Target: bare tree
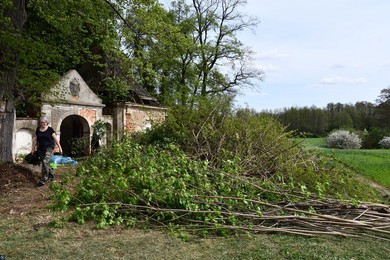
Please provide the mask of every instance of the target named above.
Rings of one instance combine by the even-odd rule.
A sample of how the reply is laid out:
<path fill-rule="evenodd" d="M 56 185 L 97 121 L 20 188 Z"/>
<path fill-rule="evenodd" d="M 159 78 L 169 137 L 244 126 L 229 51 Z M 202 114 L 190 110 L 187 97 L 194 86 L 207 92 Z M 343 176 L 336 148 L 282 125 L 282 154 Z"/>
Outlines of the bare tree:
<path fill-rule="evenodd" d="M 199 47 L 198 51 L 199 55 L 196 61 L 198 70 L 198 79 L 200 83 L 200 89 L 193 90 L 204 96 L 210 93 L 234 91 L 234 87 L 250 84 L 249 79 L 257 78 L 261 79 L 262 72 L 248 66 L 249 58 L 251 53 L 249 49 L 245 49 L 242 43 L 237 37 L 237 33 L 246 29 L 252 29 L 259 23 L 256 18 L 247 16 L 241 13 L 239 9 L 248 2 L 245 0 L 192 0 L 192 6 L 195 12 L 195 25 L 194 40 Z M 222 75 L 222 65 L 230 64 L 229 74 Z"/>

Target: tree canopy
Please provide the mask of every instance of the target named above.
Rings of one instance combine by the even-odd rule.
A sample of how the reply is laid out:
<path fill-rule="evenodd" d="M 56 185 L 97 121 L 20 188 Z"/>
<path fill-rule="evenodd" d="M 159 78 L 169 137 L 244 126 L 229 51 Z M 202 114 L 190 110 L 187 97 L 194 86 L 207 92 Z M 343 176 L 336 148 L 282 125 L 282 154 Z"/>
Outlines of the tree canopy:
<path fill-rule="evenodd" d="M 377 100 L 378 106 L 377 105 L 378 113 L 378 122 L 380 122 L 380 126 L 384 128 L 390 129 L 390 86 L 386 88 L 381 90 L 380 94 Z"/>
<path fill-rule="evenodd" d="M 126 100 L 134 86 L 143 88 L 165 105 L 192 105 L 198 97 L 213 98 L 222 95 L 233 95 L 242 87 L 252 85 L 251 79 L 261 79 L 262 72 L 250 67 L 249 59 L 251 52 L 236 36 L 239 31 L 253 28 L 258 22 L 256 18 L 246 16 L 240 12 L 240 8 L 246 4 L 246 0 L 220 0 L 194 1 L 176 0 L 167 8 L 156 0 L 86 0 L 82 1 L 68 0 L 57 1 L 39 0 L 32 1 L 20 0 L 5 0 L 0 5 L 0 52 L 1 56 L 0 73 L 0 102 L 7 103 L 7 123 L 0 126 L 2 139 L 6 140 L 12 131 L 16 112 L 20 115 L 28 115 L 29 108 L 26 104 L 38 105 L 42 93 L 49 92 L 51 87 L 69 70 L 76 69 L 95 92 L 105 94 L 105 102 L 116 102 Z M 11 154 L 9 150 L 4 154 Z"/>
<path fill-rule="evenodd" d="M 43 0 L 31 1 L 14 0 L 8 1 L 1 5 L 3 25 L 10 27 L 9 12 L 19 6 L 23 6 L 25 11 L 24 20 L 16 39 L 12 30 L 2 30 L 1 41 L 3 52 L 2 72 L 12 69 L 15 73 L 16 84 L 8 84 L 9 89 L 5 90 L 7 96 L 12 99 L 27 101 L 36 101 L 41 93 L 47 91 L 66 72 L 71 69 L 77 69 L 92 88 L 98 92 L 107 90 L 103 79 L 116 78 L 115 82 L 126 82 L 129 88 L 135 84 L 144 88 L 163 103 L 187 104 L 191 97 L 198 96 L 211 97 L 217 94 L 236 93 L 239 87 L 251 85 L 251 79 L 260 78 L 263 73 L 249 66 L 249 58 L 251 53 L 237 37 L 237 32 L 255 27 L 258 22 L 256 18 L 245 16 L 238 10 L 247 3 L 243 0 L 173 1 L 169 8 L 164 6 L 156 0 L 78 1 L 69 0 L 59 1 L 47 1 Z M 18 53 L 18 63 L 12 63 L 11 53 Z M 116 84 L 119 89 L 124 85 Z"/>

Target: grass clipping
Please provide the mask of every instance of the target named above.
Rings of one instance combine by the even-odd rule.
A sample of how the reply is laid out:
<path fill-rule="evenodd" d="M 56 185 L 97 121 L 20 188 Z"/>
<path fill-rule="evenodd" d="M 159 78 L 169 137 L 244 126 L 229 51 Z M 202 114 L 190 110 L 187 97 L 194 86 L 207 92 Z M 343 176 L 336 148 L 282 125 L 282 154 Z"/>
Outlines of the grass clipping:
<path fill-rule="evenodd" d="M 154 228 L 165 228 L 182 237 L 186 237 L 192 234 L 200 236 L 215 235 L 230 235 L 240 233 L 252 234 L 261 232 L 288 233 L 309 236 L 322 235 L 357 236 L 364 235 L 390 240 L 390 208 L 386 204 L 363 202 L 357 198 L 346 200 L 347 194 L 330 197 L 329 193 L 337 194 L 341 190 L 335 191 L 325 185 L 317 185 L 311 190 L 310 186 L 300 185 L 292 181 L 293 176 L 276 175 L 266 180 L 250 175 L 241 175 L 239 163 L 233 161 L 227 161 L 217 170 L 210 166 L 208 162 L 190 159 L 177 145 L 169 144 L 161 146 L 141 145 L 129 140 L 117 144 L 84 162 L 79 166 L 76 176 L 70 175 L 62 182 L 52 184 L 51 188 L 54 192 L 55 203 L 54 208 L 64 211 L 71 210 L 71 220 L 81 224 L 87 221 L 96 221 L 98 228 L 119 224 L 130 226 Z M 363 184 L 355 189 L 369 189 Z M 334 170 L 335 166 L 328 163 L 327 167 Z M 330 179 L 327 186 L 333 186 Z M 349 181 L 344 177 L 344 184 Z M 331 175 L 336 181 L 341 181 Z M 315 173 L 320 176 L 320 172 Z"/>

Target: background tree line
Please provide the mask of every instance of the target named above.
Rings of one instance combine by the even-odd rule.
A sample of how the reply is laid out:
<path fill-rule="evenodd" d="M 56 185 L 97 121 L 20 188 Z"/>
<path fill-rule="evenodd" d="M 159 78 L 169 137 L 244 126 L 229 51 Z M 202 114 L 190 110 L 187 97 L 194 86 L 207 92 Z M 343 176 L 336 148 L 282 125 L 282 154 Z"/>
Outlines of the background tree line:
<path fill-rule="evenodd" d="M 278 119 L 286 126 L 288 130 L 296 131 L 298 133 L 304 133 L 310 136 L 324 136 L 336 129 L 354 130 L 362 133 L 366 138 L 366 147 L 377 147 L 377 141 L 385 136 L 390 134 L 390 87 L 382 90 L 375 104 L 363 101 L 352 104 L 330 103 L 324 108 L 319 108 L 314 106 L 310 107 L 293 107 L 270 111 L 264 110 L 260 114 L 270 115 Z"/>

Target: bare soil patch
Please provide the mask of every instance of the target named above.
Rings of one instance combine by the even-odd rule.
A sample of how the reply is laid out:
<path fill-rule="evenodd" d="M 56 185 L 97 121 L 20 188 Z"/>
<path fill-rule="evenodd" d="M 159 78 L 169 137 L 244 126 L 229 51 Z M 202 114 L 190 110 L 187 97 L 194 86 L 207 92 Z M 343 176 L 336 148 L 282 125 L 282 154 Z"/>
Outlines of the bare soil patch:
<path fill-rule="evenodd" d="M 49 202 L 49 198 L 51 194 L 48 183 L 44 186 L 38 186 L 37 184 L 40 177 L 40 168 L 36 166 L 33 166 L 22 163 L 18 163 L 16 164 L 4 164 L 0 165 L 0 214 L 21 215 L 31 214 L 39 212 L 47 206 Z"/>

